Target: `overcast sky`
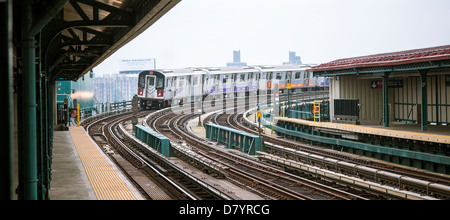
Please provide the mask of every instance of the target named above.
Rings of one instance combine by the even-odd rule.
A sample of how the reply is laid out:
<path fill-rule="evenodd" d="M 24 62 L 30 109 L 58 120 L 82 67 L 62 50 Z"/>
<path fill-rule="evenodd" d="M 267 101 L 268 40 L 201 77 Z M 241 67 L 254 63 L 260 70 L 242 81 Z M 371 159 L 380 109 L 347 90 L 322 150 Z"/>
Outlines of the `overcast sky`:
<path fill-rule="evenodd" d="M 295 51 L 305 64 L 319 64 L 343 58 L 445 45 L 450 45 L 450 0 L 276 0 L 183 0 L 141 35 L 118 51 L 93 70 L 98 75 L 119 72 L 119 59 L 133 59 L 156 58 L 158 68 L 212 67 L 225 65 L 233 60 L 233 50 L 241 50 L 241 60 L 251 65 L 280 65 L 288 60 L 288 51 Z"/>

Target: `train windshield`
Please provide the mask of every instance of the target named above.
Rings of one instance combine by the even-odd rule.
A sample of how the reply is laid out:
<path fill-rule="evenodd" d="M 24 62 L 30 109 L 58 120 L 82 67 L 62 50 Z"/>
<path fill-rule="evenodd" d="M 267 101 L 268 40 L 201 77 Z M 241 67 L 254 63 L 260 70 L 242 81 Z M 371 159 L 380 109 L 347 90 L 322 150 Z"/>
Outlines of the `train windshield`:
<path fill-rule="evenodd" d="M 149 86 L 154 86 L 155 85 L 155 81 L 154 77 L 150 77 L 148 83 L 149 81 Z"/>
<path fill-rule="evenodd" d="M 159 88 L 164 88 L 164 79 L 160 77 L 159 76 L 156 80 L 156 87 Z"/>
<path fill-rule="evenodd" d="M 138 84 L 139 84 L 138 87 L 143 88 L 145 87 L 145 75 L 144 74 L 140 74 Z"/>

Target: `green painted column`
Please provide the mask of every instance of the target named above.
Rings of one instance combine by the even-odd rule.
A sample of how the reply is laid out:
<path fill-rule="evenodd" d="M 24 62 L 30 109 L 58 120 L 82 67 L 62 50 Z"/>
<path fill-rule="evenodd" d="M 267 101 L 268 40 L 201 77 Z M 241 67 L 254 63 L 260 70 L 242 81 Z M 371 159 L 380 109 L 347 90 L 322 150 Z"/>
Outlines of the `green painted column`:
<path fill-rule="evenodd" d="M 383 86 L 382 92 L 383 100 L 383 126 L 385 127 L 389 127 L 389 111 L 388 92 L 388 83 L 390 72 L 387 72 L 386 74 L 385 72 L 382 80 Z"/>
<path fill-rule="evenodd" d="M 36 78 L 35 59 L 36 51 L 35 53 L 36 43 L 34 36 L 28 34 L 32 23 L 32 4 L 28 1 L 24 1 L 22 5 L 22 42 L 21 40 L 22 52 L 23 78 L 23 125 L 23 161 L 20 162 L 23 164 L 24 185 L 24 200 L 37 200 L 37 185 L 38 181 L 37 172 L 37 128 L 36 115 L 37 111 L 36 94 Z"/>
<path fill-rule="evenodd" d="M 420 70 L 420 78 L 421 86 L 420 84 L 421 90 L 421 129 L 422 131 L 426 131 L 427 129 L 428 118 L 428 114 L 427 109 L 428 111 L 427 100 L 427 75 L 429 71 L 430 70 Z"/>

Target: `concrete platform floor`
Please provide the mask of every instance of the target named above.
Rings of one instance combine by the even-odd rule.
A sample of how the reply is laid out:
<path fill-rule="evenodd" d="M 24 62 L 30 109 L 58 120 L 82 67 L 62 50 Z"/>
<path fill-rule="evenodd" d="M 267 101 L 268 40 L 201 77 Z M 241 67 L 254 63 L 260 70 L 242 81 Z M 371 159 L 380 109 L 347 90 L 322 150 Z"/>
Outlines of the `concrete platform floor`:
<path fill-rule="evenodd" d="M 84 170 L 83 166 L 74 145 L 69 131 L 54 131 L 53 154 L 52 177 L 50 193 L 50 200 L 97 200 L 96 196 Z"/>

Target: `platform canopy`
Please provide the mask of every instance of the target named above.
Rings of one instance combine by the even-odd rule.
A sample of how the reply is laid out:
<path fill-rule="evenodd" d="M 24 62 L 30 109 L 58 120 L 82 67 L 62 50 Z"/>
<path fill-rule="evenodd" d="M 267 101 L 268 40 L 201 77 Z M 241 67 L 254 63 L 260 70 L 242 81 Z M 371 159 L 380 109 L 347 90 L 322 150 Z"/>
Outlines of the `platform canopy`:
<path fill-rule="evenodd" d="M 32 36 L 37 36 L 41 55 L 41 69 L 47 72 L 47 76 L 53 80 L 76 80 L 94 68 L 120 48 L 143 32 L 182 0 L 52 0 L 48 1 L 22 0 L 13 2 L 20 7 L 13 7 L 17 10 L 25 4 L 32 4 L 32 18 L 30 31 Z M 19 13 L 15 13 L 15 23 L 24 18 Z M 21 30 L 15 30 L 16 33 Z"/>
<path fill-rule="evenodd" d="M 421 124 L 422 131 L 427 130 L 427 125 L 432 123 L 437 124 L 448 124 L 448 101 L 450 81 L 450 45 L 404 51 L 341 59 L 315 66 L 307 71 L 313 72 L 315 76 L 320 76 L 331 77 L 333 82 L 330 91 L 337 88 L 344 89 L 348 89 L 355 88 L 364 83 L 363 79 L 382 79 L 378 82 L 365 80 L 370 84 L 364 88 L 368 89 L 363 93 L 373 96 L 379 94 L 372 91 L 368 88 L 374 89 L 381 88 L 382 100 L 382 106 L 383 126 L 388 127 L 389 125 L 390 111 L 394 111 L 393 117 L 400 115 L 399 109 L 408 109 L 407 117 L 401 116 L 404 118 L 396 117 L 400 121 L 414 121 Z M 357 76 L 358 81 L 353 82 L 345 86 L 341 79 L 354 77 Z M 352 97 L 343 97 L 346 95 L 334 94 L 340 98 L 358 98 L 362 100 L 368 100 L 356 94 L 352 94 Z M 380 105 L 375 99 L 370 103 L 366 103 L 366 108 L 371 105 L 371 108 L 375 108 Z M 412 120 L 413 116 L 416 115 L 416 119 Z M 415 108 L 416 114 L 412 114 Z M 331 96 L 332 100 L 336 97 Z"/>
<path fill-rule="evenodd" d="M 11 199 L 16 193 L 18 199 L 32 200 L 41 199 L 49 199 L 52 160 L 53 130 L 57 108 L 56 103 L 56 80 L 77 80 L 151 26 L 182 0 L 21 0 L 0 0 L 1 22 L 0 40 L 1 72 L 0 88 L 5 98 L 6 107 L 0 109 L 0 117 L 6 132 L 0 135 L 0 139 L 5 141 L 5 147 L 0 148 L 0 194 L 0 198 Z M 15 185 L 12 178 L 15 174 L 13 169 L 14 153 L 13 142 L 18 144 L 19 184 Z M 12 135 L 17 128 L 17 139 Z M 13 114 L 17 122 L 13 121 Z"/>
<path fill-rule="evenodd" d="M 429 69 L 442 68 L 450 67 L 450 45 L 420 49 L 380 54 L 365 56 L 350 58 L 340 59 L 326 63 L 314 66 L 308 71 L 313 72 L 315 76 L 330 76 L 349 75 L 373 73 L 380 73 L 405 71 Z"/>

